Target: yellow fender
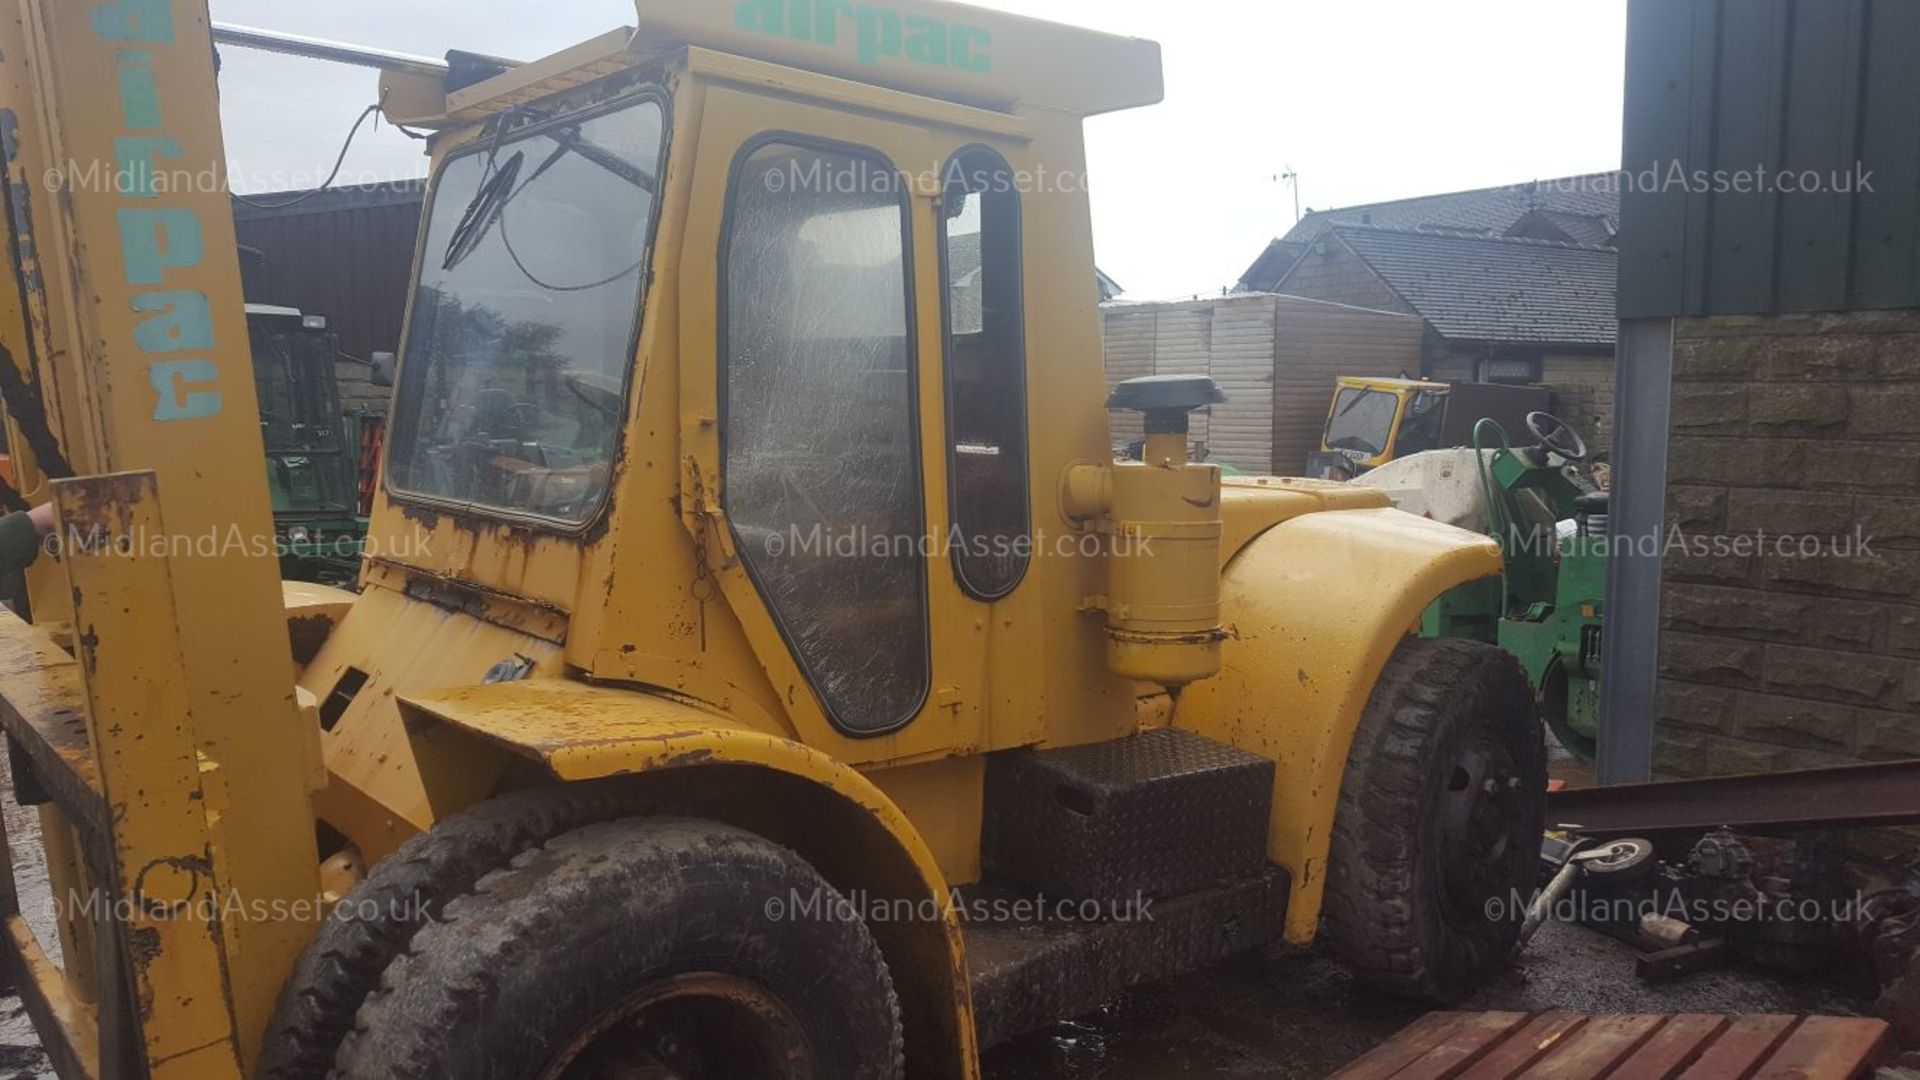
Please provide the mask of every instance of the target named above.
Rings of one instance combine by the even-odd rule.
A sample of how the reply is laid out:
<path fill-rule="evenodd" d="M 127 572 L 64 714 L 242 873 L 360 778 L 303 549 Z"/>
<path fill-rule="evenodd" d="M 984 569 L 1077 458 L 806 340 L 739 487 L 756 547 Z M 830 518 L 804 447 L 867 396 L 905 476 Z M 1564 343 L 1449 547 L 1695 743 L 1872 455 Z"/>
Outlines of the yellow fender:
<path fill-rule="evenodd" d="M 436 729 L 476 738 L 536 763 L 557 781 L 580 781 L 618 775 L 644 776 L 671 804 L 749 828 L 795 849 L 843 893 L 859 890 L 886 901 L 914 904 L 915 917 L 871 925 L 896 981 L 914 1071 L 933 1076 L 976 1075 L 977 1049 L 961 930 L 947 882 L 927 844 L 898 806 L 861 773 L 804 745 L 674 698 L 556 678 L 401 694 L 400 707 L 419 730 Z"/>
<path fill-rule="evenodd" d="M 1334 813 L 1349 749 L 1370 693 L 1396 646 L 1417 628 L 1421 615 L 1434 599 L 1457 585 L 1501 572 L 1498 544 L 1488 538 L 1392 509 L 1358 509 L 1309 514 L 1283 522 L 1252 541 L 1229 563 L 1224 582 L 1225 621 L 1234 636 L 1225 644 L 1221 674 L 1187 688 L 1175 708 L 1174 725 L 1272 759 L 1277 764 L 1268 857 L 1293 875 L 1286 931 L 1289 942 L 1312 941 L 1319 920 Z"/>

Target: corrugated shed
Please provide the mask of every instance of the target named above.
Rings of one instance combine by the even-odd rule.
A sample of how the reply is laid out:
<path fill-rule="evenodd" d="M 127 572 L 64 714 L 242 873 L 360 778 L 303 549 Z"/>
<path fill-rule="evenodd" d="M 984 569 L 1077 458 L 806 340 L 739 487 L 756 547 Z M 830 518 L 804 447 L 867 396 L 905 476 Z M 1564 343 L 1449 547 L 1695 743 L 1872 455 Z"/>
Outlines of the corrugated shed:
<path fill-rule="evenodd" d="M 1253 474 L 1298 474 L 1315 448 L 1336 377 L 1343 375 L 1395 375 L 1417 370 L 1423 329 L 1420 318 L 1292 297 L 1243 293 L 1211 300 L 1164 304 L 1117 304 L 1104 308 L 1108 383 L 1154 374 L 1208 374 L 1221 384 L 1230 400 L 1194 417 L 1193 439 L 1208 444 L 1214 460 Z M 1121 444 L 1140 438 L 1140 418 L 1134 414 L 1112 414 L 1113 439 Z"/>
<path fill-rule="evenodd" d="M 1664 317 L 1920 307 L 1920 35 L 1920 5 L 1908 0 L 1632 0 L 1628 18 L 1619 307 L 1622 318 Z"/>
<path fill-rule="evenodd" d="M 294 205 L 274 207 L 297 194 L 249 196 L 263 207 L 235 201 L 234 216 L 240 245 L 260 253 L 247 278 L 247 297 L 250 302 L 277 304 L 327 316 L 344 353 L 364 360 L 376 351 L 398 351 L 423 201 L 424 181 L 332 189 Z"/>

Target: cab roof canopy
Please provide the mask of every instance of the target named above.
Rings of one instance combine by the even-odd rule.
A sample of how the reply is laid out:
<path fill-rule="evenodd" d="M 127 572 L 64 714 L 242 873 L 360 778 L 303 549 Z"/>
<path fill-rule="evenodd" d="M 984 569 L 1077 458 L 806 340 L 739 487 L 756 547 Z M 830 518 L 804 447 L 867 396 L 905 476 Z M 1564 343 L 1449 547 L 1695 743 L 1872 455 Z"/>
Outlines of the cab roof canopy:
<path fill-rule="evenodd" d="M 420 126 L 444 126 L 483 116 L 513 104 L 690 46 L 732 54 L 969 105 L 1007 111 L 1019 106 L 1043 107 L 1086 116 L 1154 104 L 1164 97 L 1159 44 L 941 0 L 635 0 L 639 29 L 626 28 L 467 87 L 450 91 L 432 76 L 391 72 L 383 77 L 383 100 L 392 121 Z"/>

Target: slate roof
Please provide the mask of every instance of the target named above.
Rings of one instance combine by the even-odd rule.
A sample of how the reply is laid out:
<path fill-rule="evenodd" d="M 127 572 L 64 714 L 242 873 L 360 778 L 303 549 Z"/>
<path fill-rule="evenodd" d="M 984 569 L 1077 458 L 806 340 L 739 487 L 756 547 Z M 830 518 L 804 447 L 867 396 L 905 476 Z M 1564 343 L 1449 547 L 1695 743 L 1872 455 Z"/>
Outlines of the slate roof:
<path fill-rule="evenodd" d="M 1542 210 L 1570 216 L 1619 220 L 1619 187 L 1616 173 L 1602 172 L 1309 212 L 1283 237 L 1274 240 L 1242 277 L 1240 287 L 1249 291 L 1270 291 L 1319 235 L 1334 225 L 1357 225 L 1406 230 L 1448 231 L 1497 237 L 1503 235 L 1531 211 Z"/>
<path fill-rule="evenodd" d="M 1561 241 L 1594 246 L 1615 246 L 1619 222 L 1612 215 L 1584 215 L 1551 210 L 1536 209 L 1529 211 L 1503 234 L 1508 236 Z"/>
<path fill-rule="evenodd" d="M 1615 303 L 1617 253 L 1609 247 L 1496 236 L 1338 225 L 1330 227 L 1332 236 L 1362 259 L 1442 336 L 1450 339 L 1519 344 L 1613 346 L 1617 329 Z"/>

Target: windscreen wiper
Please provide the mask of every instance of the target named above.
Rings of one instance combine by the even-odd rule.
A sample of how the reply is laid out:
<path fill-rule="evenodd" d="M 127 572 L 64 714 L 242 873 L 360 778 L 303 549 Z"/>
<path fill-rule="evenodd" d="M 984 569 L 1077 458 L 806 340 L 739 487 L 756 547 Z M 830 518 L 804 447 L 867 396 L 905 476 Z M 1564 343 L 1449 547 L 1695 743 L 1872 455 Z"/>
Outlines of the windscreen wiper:
<path fill-rule="evenodd" d="M 576 127 L 556 131 L 550 136 L 561 145 L 650 195 L 657 194 L 658 183 L 655 175 L 622 158 L 617 154 L 584 137 Z"/>
<path fill-rule="evenodd" d="M 449 243 L 442 270 L 450 270 L 476 250 L 489 231 L 503 218 L 507 205 L 538 180 L 571 151 L 650 195 L 657 194 L 657 177 L 581 135 L 577 129 L 563 129 L 550 134 L 557 146 L 522 183 L 515 184 L 526 155 L 518 150 L 483 184 L 466 210 Z"/>
<path fill-rule="evenodd" d="M 506 204 L 518 190 L 514 185 L 525 158 L 524 152 L 516 151 L 504 162 L 495 167 L 490 163 L 491 174 L 481 185 L 464 211 L 450 238 L 443 261 L 442 271 L 450 271 L 474 252 L 504 210 Z"/>

